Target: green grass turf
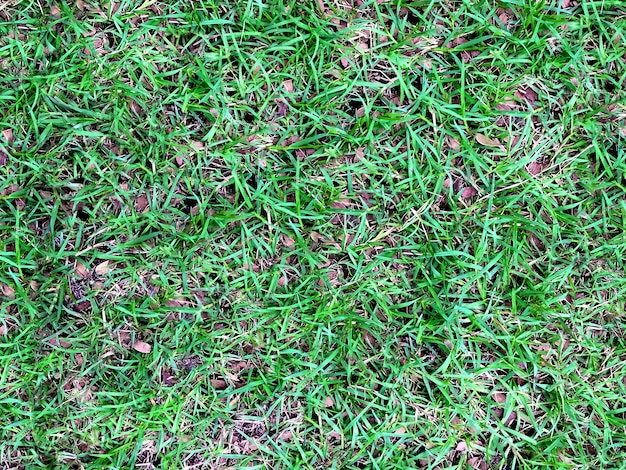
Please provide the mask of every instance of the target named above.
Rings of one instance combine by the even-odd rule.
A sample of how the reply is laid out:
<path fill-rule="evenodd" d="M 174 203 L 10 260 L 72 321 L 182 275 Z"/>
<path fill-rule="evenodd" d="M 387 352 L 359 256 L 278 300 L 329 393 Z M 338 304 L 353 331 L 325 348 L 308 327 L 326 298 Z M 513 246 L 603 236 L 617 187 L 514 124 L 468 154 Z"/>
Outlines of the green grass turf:
<path fill-rule="evenodd" d="M 620 1 L 338 1 L 124 1 L 110 5 L 85 2 L 3 2 L 0 6 L 0 442 L 0 467 L 8 468 L 369 468 L 488 469 L 621 468 L 626 454 L 626 346 L 624 337 L 625 165 L 626 6 Z"/>

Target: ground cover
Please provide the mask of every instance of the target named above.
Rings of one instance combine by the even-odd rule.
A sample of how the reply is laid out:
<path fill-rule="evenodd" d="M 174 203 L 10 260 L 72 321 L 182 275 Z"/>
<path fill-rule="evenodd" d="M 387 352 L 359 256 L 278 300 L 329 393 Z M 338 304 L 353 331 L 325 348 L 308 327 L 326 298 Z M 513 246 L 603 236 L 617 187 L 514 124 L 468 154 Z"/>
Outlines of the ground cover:
<path fill-rule="evenodd" d="M 432 469 L 621 468 L 625 453 L 626 391 L 624 323 L 625 117 L 624 99 L 626 8 L 619 1 L 263 1 L 79 2 L 4 2 L 0 6 L 0 463 L 1 468 L 417 468 Z"/>

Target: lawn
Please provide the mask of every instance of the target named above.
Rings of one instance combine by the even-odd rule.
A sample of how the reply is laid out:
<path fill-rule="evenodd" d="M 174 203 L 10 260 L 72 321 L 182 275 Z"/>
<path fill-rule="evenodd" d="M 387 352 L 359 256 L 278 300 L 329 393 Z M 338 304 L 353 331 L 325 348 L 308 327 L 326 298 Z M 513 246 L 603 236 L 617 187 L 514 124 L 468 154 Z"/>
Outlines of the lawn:
<path fill-rule="evenodd" d="M 624 308 L 626 288 L 626 4 L 616 0 L 415 0 L 278 0 L 6 1 L 0 5 L 0 469 L 175 469 L 230 468 L 289 469 L 619 469 L 626 459 L 626 345 Z"/>

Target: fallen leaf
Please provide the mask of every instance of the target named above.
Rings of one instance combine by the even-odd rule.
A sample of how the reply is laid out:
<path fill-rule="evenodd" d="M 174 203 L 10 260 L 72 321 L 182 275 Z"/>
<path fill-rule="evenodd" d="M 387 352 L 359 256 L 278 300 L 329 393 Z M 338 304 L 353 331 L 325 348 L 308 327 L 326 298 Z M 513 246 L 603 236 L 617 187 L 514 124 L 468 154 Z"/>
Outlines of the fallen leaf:
<path fill-rule="evenodd" d="M 165 384 L 165 385 L 170 386 L 175 385 L 176 381 L 174 376 L 170 370 L 166 368 L 162 370 L 161 375 L 162 379 Z"/>
<path fill-rule="evenodd" d="M 52 16 L 57 18 L 60 17 L 61 10 L 58 6 L 54 5 L 50 7 L 50 13 Z"/>
<path fill-rule="evenodd" d="M 473 468 L 477 470 L 488 470 L 488 466 L 487 464 L 482 458 L 478 457 L 474 457 L 468 460 L 468 464 Z"/>
<path fill-rule="evenodd" d="M 466 452 L 468 449 L 467 443 L 465 441 L 460 441 L 457 445 L 456 447 L 456 451 L 462 452 Z"/>
<path fill-rule="evenodd" d="M 51 338 L 47 341 L 51 346 L 67 348 L 71 347 L 71 343 L 65 340 L 57 338 Z"/>
<path fill-rule="evenodd" d="M 528 171 L 532 176 L 536 176 L 537 175 L 541 172 L 543 168 L 542 164 L 535 161 L 532 161 L 527 167 Z"/>
<path fill-rule="evenodd" d="M 294 88 L 293 85 L 293 80 L 290 79 L 288 80 L 283 81 L 283 86 L 287 92 L 288 93 L 293 93 Z"/>
<path fill-rule="evenodd" d="M 4 325 L 0 325 L 0 336 L 2 336 L 6 335 L 8 331 L 6 327 Z"/>
<path fill-rule="evenodd" d="M 75 362 L 77 367 L 81 367 L 84 362 L 84 358 L 83 358 L 82 354 L 78 353 L 80 354 L 76 354 L 75 358 Z"/>
<path fill-rule="evenodd" d="M 190 145 L 195 151 L 200 151 L 204 150 L 205 147 L 203 142 L 199 141 L 192 141 L 191 140 Z"/>
<path fill-rule="evenodd" d="M 136 341 L 133 345 L 133 349 L 139 352 L 144 354 L 148 354 L 150 353 L 152 348 L 151 345 L 145 342 L 141 341 Z"/>
<path fill-rule="evenodd" d="M 79 10 L 84 11 L 88 9 L 89 5 L 83 1 L 81 0 L 77 0 L 76 2 L 76 6 Z"/>
<path fill-rule="evenodd" d="M 12 129 L 6 129 L 2 131 L 2 135 L 5 140 L 9 143 L 12 143 L 14 139 L 13 137 L 13 133 Z"/>
<path fill-rule="evenodd" d="M 394 434 L 398 435 L 402 435 L 407 433 L 406 428 L 402 427 L 400 427 L 394 431 Z"/>
<path fill-rule="evenodd" d="M 107 260 L 97 265 L 95 269 L 95 273 L 100 276 L 105 275 L 109 272 L 109 261 Z"/>
<path fill-rule="evenodd" d="M 138 196 L 135 201 L 135 207 L 136 211 L 142 213 L 148 209 L 149 205 L 148 199 L 145 195 Z"/>
<path fill-rule="evenodd" d="M 178 307 L 185 306 L 187 303 L 185 299 L 183 298 L 174 298 L 166 301 L 166 306 L 173 307 Z"/>
<path fill-rule="evenodd" d="M 500 147 L 501 143 L 497 139 L 495 140 L 488 137 L 483 134 L 479 133 L 477 134 L 476 135 L 476 140 L 482 145 L 492 147 Z"/>
<path fill-rule="evenodd" d="M 478 192 L 475 188 L 471 187 L 465 187 L 461 195 L 462 199 L 469 199 L 477 195 L 479 193 Z"/>
<path fill-rule="evenodd" d="M 460 146 L 460 142 L 457 139 L 450 136 L 446 136 L 446 143 L 449 148 L 456 151 L 460 150 L 461 144 Z"/>
<path fill-rule="evenodd" d="M 515 411 L 512 411 L 504 421 L 505 426 L 510 427 L 511 424 L 516 420 L 517 416 L 517 415 Z"/>
<path fill-rule="evenodd" d="M 217 390 L 222 390 L 226 389 L 228 385 L 226 381 L 221 379 L 213 379 L 209 381 L 211 382 L 210 383 L 213 388 Z"/>
<path fill-rule="evenodd" d="M 496 403 L 505 403 L 506 401 L 506 396 L 505 394 L 501 392 L 495 391 L 492 395 L 493 398 Z"/>
<path fill-rule="evenodd" d="M 521 87 L 515 92 L 515 96 L 521 100 L 526 101 L 534 108 L 536 108 L 535 102 L 538 100 L 538 95 L 532 88 L 526 87 Z"/>
<path fill-rule="evenodd" d="M 284 431 L 279 435 L 279 439 L 281 440 L 288 441 L 292 439 L 293 437 L 293 433 L 290 431 Z"/>
<path fill-rule="evenodd" d="M 332 407 L 334 404 L 334 399 L 333 401 L 332 397 L 329 396 L 324 400 L 323 405 L 326 408 Z"/>
<path fill-rule="evenodd" d="M 89 271 L 80 261 L 76 260 L 75 263 L 75 272 L 78 277 L 82 279 L 85 279 L 89 277 L 90 273 Z"/>
<path fill-rule="evenodd" d="M 291 237 L 287 235 L 283 234 L 281 236 L 281 241 L 284 246 L 288 248 L 290 248 L 294 246 L 295 244 L 295 240 Z"/>

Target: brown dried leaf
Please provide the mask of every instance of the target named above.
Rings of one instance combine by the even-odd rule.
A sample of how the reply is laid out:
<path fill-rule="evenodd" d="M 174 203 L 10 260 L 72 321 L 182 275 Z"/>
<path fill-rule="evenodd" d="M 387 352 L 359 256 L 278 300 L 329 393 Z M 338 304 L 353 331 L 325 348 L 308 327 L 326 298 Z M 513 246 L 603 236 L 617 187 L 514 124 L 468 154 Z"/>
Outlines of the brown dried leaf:
<path fill-rule="evenodd" d="M 336 201 L 331 204 L 331 207 L 336 209 L 349 208 L 350 206 L 350 201 L 347 199 L 342 199 L 337 201 Z"/>
<path fill-rule="evenodd" d="M 332 397 L 329 396 L 324 400 L 323 405 L 326 408 L 332 407 L 334 404 L 334 399 L 333 401 Z"/>
<path fill-rule="evenodd" d="M 506 395 L 503 393 L 498 391 L 494 391 L 492 395 L 493 398 L 495 402 L 500 403 L 505 403 L 506 401 Z"/>
<path fill-rule="evenodd" d="M 78 260 L 76 260 L 75 263 L 75 272 L 78 277 L 82 279 L 85 279 L 89 277 L 90 273 L 90 271 L 86 268 L 84 264 Z"/>
<path fill-rule="evenodd" d="M 536 161 L 532 161 L 527 167 L 528 171 L 532 176 L 536 176 L 537 175 L 541 172 L 543 168 L 542 164 Z"/>
<path fill-rule="evenodd" d="M 95 269 L 95 273 L 100 276 L 105 275 L 109 272 L 110 268 L 109 267 L 109 261 L 107 260 L 97 265 Z"/>
<path fill-rule="evenodd" d="M 295 244 L 295 240 L 291 237 L 285 234 L 281 234 L 281 241 L 284 247 L 290 248 L 294 246 Z"/>
<path fill-rule="evenodd" d="M 76 2 L 76 6 L 79 10 L 84 11 L 86 11 L 89 7 L 89 5 L 85 2 L 81 0 L 77 0 Z"/>
<path fill-rule="evenodd" d="M 468 464 L 473 468 L 477 470 L 488 470 L 488 465 L 482 458 L 478 457 L 474 457 L 468 460 Z"/>
<path fill-rule="evenodd" d="M 151 345 L 143 341 L 137 341 L 132 345 L 133 349 L 143 354 L 148 354 L 150 353 L 152 348 Z"/>
<path fill-rule="evenodd" d="M 3 336 L 7 334 L 8 333 L 8 329 L 4 326 L 6 325 L 0 325 L 0 336 Z"/>
<path fill-rule="evenodd" d="M 218 390 L 222 390 L 226 389 L 228 385 L 227 382 L 221 379 L 212 379 L 210 382 L 212 387 Z"/>
<path fill-rule="evenodd" d="M 75 355 L 75 363 L 77 367 L 81 367 L 84 362 L 84 358 L 83 358 L 82 354 L 79 353 Z"/>
<path fill-rule="evenodd" d="M 511 424 L 515 421 L 517 417 L 517 413 L 514 411 L 512 411 L 504 421 L 505 426 L 510 427 Z"/>
<path fill-rule="evenodd" d="M 478 192 L 475 188 L 471 187 L 465 187 L 461 195 L 462 199 L 469 199 L 477 195 L 479 193 Z"/>
<path fill-rule="evenodd" d="M 293 434 L 292 432 L 287 430 L 288 431 L 284 431 L 279 435 L 279 439 L 284 441 L 288 441 L 292 439 L 293 438 Z"/>
<path fill-rule="evenodd" d="M 460 150 L 461 144 L 460 146 L 460 142 L 457 139 L 450 136 L 446 136 L 446 143 L 449 148 L 456 151 Z"/>
<path fill-rule="evenodd" d="M 60 17 L 61 10 L 58 6 L 54 5 L 53 4 L 50 8 L 50 13 L 53 17 L 58 18 Z"/>
<path fill-rule="evenodd" d="M 175 384 L 176 382 L 175 378 L 170 369 L 164 368 L 161 372 L 161 377 L 166 386 L 171 386 Z"/>
<path fill-rule="evenodd" d="M 8 297 L 10 299 L 14 299 L 14 295 L 15 291 L 12 287 L 6 284 L 0 284 L 0 290 L 4 296 Z"/>
<path fill-rule="evenodd" d="M 191 140 L 190 145 L 195 151 L 199 152 L 203 150 L 204 150 L 205 147 L 203 142 L 199 141 L 192 141 Z"/>
<path fill-rule="evenodd" d="M 526 87 L 521 87 L 515 92 L 515 96 L 521 100 L 526 101 L 534 108 L 537 107 L 535 103 L 538 99 L 538 95 L 532 88 Z"/>
<path fill-rule="evenodd" d="M 2 131 L 2 135 L 5 140 L 9 143 L 13 143 L 14 139 L 13 137 L 13 133 L 12 129 L 9 128 Z"/>
<path fill-rule="evenodd" d="M 135 201 L 135 207 L 136 211 L 142 213 L 146 211 L 148 209 L 149 205 L 148 199 L 146 195 L 142 195 L 138 197 L 137 197 Z"/>
<path fill-rule="evenodd" d="M 47 342 L 49 345 L 57 347 L 67 348 L 71 347 L 71 343 L 65 340 L 57 338 L 50 338 Z"/>
<path fill-rule="evenodd" d="M 459 452 L 466 452 L 468 449 L 467 443 L 464 441 L 460 441 L 457 445 L 455 450 Z"/>
<path fill-rule="evenodd" d="M 288 93 L 293 93 L 294 89 L 293 84 L 293 80 L 290 79 L 288 80 L 283 81 L 283 86 L 287 92 Z"/>
<path fill-rule="evenodd" d="M 501 143 L 496 138 L 495 140 L 488 137 L 483 134 L 479 133 L 477 134 L 476 135 L 476 140 L 482 145 L 490 147 L 500 147 Z"/>

